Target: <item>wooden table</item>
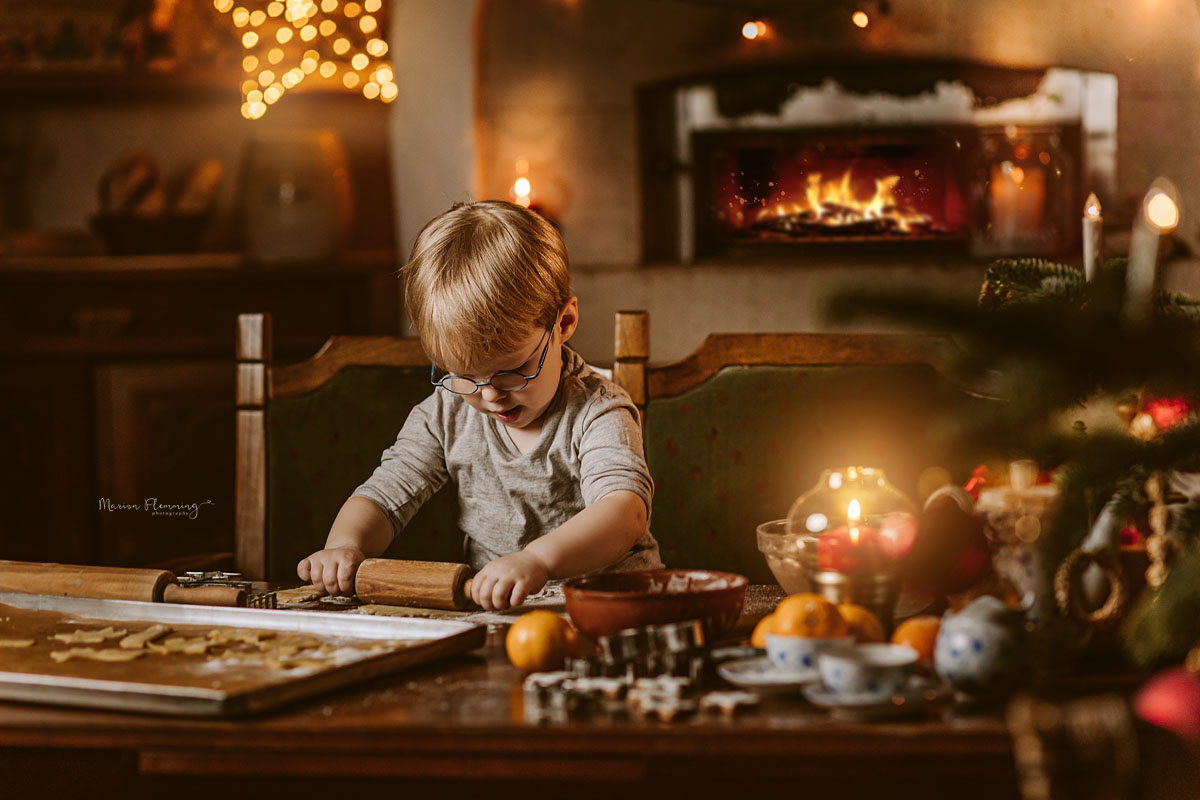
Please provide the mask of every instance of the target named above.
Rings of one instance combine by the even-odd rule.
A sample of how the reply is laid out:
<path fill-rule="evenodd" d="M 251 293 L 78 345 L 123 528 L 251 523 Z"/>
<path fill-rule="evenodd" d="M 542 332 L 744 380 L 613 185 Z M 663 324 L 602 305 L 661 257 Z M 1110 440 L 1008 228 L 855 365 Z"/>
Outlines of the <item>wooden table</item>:
<path fill-rule="evenodd" d="M 801 797 L 969 797 L 975 800 L 1018 797 L 1009 736 L 997 711 L 962 717 L 948 711 L 924 719 L 867 723 L 834 721 L 796 696 L 765 698 L 759 710 L 728 719 L 714 714 L 671 723 L 604 715 L 568 723 L 534 724 L 524 721 L 522 676 L 509 664 L 503 650 L 503 629 L 495 628 L 479 651 L 296 704 L 275 713 L 238 720 L 197 720 L 0 703 L 0 771 L 8 797 L 81 796 L 81 788 L 95 788 L 95 797 L 260 797 L 292 792 L 302 798 L 359 792 L 452 797 L 475 793 L 497 796 L 599 797 L 630 796 L 744 797 L 779 788 Z"/>

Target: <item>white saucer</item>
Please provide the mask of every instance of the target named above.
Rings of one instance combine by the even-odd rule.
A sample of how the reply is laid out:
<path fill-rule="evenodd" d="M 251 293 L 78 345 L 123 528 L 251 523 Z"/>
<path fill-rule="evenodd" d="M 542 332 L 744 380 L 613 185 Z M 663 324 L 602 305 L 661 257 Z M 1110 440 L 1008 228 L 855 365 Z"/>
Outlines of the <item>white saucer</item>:
<path fill-rule="evenodd" d="M 910 716 L 921 712 L 934 703 L 949 696 L 946 686 L 930 680 L 915 679 L 901 693 L 882 699 L 875 695 L 852 695 L 831 693 L 820 683 L 803 686 L 802 692 L 806 699 L 815 706 L 831 711 L 836 716 L 855 719 L 871 719 Z"/>
<path fill-rule="evenodd" d="M 773 692 L 793 691 L 819 680 L 819 674 L 815 668 L 799 672 L 784 672 L 772 666 L 768 656 L 762 655 L 748 658 L 733 660 L 718 664 L 716 668 L 718 675 L 733 685 L 749 690 Z"/>

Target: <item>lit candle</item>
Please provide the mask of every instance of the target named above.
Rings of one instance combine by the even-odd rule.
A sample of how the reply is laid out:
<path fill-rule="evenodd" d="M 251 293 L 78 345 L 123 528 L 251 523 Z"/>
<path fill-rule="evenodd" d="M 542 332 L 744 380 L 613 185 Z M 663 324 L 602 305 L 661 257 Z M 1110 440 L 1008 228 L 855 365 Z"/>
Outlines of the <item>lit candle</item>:
<path fill-rule="evenodd" d="M 849 503 L 847 513 L 848 523 L 840 526 L 818 538 L 818 569 L 851 573 L 874 570 L 878 565 L 878 536 L 877 531 L 861 523 L 861 505 L 857 499 L 852 499 Z"/>
<path fill-rule="evenodd" d="M 533 190 L 531 182 L 528 176 L 529 161 L 523 157 L 517 160 L 515 164 L 515 172 L 517 176 L 509 190 L 510 199 L 517 204 L 527 208 L 533 204 Z"/>
<path fill-rule="evenodd" d="M 1129 327 L 1140 328 L 1147 323 L 1152 313 L 1156 280 L 1156 262 L 1160 236 L 1173 230 L 1179 222 L 1177 191 L 1172 183 L 1164 178 L 1158 178 L 1152 184 L 1144 199 L 1133 227 L 1129 251 L 1123 317 Z"/>
<path fill-rule="evenodd" d="M 1103 219 L 1101 213 L 1101 205 L 1095 193 L 1090 193 L 1086 200 L 1082 221 L 1083 239 L 1083 267 L 1086 280 L 1090 282 L 1094 279 L 1100 262 L 1102 247 L 1102 237 Z"/>
<path fill-rule="evenodd" d="M 989 187 L 991 234 L 996 241 L 1011 245 L 1020 245 L 1036 239 L 1037 231 L 1041 228 L 1044 208 L 1045 186 L 1045 173 L 1040 167 L 1023 167 L 1008 160 L 992 166 Z"/>

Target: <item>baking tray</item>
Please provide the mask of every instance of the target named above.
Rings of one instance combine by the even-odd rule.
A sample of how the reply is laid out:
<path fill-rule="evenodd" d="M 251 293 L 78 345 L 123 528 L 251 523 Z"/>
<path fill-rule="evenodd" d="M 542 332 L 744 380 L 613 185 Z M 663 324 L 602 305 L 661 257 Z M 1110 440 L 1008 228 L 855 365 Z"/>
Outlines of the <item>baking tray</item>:
<path fill-rule="evenodd" d="M 0 638 L 34 638 L 33 648 L 0 648 L 0 699 L 187 716 L 229 716 L 257 712 L 340 687 L 477 648 L 485 642 L 487 627 L 465 621 L 354 615 L 333 612 L 272 610 L 105 600 L 0 592 Z M 64 648 L 54 643 L 49 633 L 125 622 L 169 625 L 178 634 L 195 636 L 215 627 L 274 631 L 278 634 L 310 634 L 335 647 L 336 664 L 320 670 L 273 670 L 260 665 L 226 664 L 201 656 L 150 656 L 127 662 L 113 663 L 70 660 L 60 664 L 49 657 L 49 650 Z M 379 651 L 360 649 L 376 645 L 395 648 Z M 91 646 L 115 647 L 115 641 Z M 130 625 L 131 632 L 147 625 Z"/>

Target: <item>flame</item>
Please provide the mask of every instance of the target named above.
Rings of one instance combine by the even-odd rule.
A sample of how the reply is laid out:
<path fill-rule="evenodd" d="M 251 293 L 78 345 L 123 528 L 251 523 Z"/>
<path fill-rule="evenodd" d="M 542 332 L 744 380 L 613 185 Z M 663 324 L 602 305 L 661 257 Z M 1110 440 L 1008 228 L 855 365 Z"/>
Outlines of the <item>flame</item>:
<path fill-rule="evenodd" d="M 1145 201 L 1146 217 L 1160 234 L 1169 232 L 1177 226 L 1179 219 L 1178 206 L 1168 194 L 1160 191 Z"/>
<path fill-rule="evenodd" d="M 808 173 L 803 198 L 799 201 L 780 201 L 768 206 L 757 213 L 754 222 L 761 222 L 772 218 L 802 215 L 813 219 L 814 223 L 830 227 L 846 226 L 873 220 L 889 220 L 899 232 L 909 232 L 914 224 L 929 224 L 929 216 L 900 207 L 893 193 L 900 180 L 900 175 L 889 175 L 874 179 L 875 193 L 865 200 L 858 197 L 853 189 L 852 170 L 848 169 L 840 176 L 826 181 L 820 172 Z"/>
<path fill-rule="evenodd" d="M 852 545 L 857 546 L 859 542 L 860 534 L 858 525 L 861 519 L 861 505 L 857 499 L 853 498 L 848 502 L 847 513 L 850 527 L 849 530 L 849 537 Z"/>

